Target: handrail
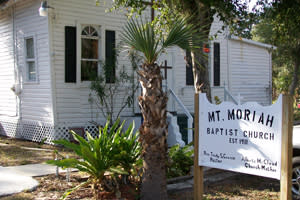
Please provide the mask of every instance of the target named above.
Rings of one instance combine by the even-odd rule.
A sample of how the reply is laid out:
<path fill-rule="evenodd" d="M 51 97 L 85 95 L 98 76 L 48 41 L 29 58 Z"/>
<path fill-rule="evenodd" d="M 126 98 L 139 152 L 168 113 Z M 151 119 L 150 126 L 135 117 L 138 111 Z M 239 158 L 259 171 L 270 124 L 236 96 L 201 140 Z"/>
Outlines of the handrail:
<path fill-rule="evenodd" d="M 193 118 L 189 111 L 188 110 L 185 106 L 177 96 L 174 91 L 170 88 L 169 89 L 170 94 L 174 97 L 174 98 L 179 105 L 183 110 L 185 114 L 188 118 L 188 143 L 192 142 L 193 140 Z"/>
<path fill-rule="evenodd" d="M 233 102 L 237 105 L 241 104 L 230 94 L 230 93 L 226 88 L 225 86 L 224 88 L 224 101 L 227 101 L 227 96 L 229 96 Z"/>

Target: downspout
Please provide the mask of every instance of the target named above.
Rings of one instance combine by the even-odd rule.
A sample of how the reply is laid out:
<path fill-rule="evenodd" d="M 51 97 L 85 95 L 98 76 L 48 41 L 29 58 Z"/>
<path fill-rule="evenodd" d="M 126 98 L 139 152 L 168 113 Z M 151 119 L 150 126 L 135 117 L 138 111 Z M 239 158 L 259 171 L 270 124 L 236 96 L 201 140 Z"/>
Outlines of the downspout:
<path fill-rule="evenodd" d="M 227 83 L 228 91 L 232 91 L 230 89 L 231 86 L 230 81 L 230 71 L 231 69 L 230 62 L 231 64 L 230 59 L 231 59 L 230 54 L 231 52 L 230 51 L 229 44 L 230 46 L 230 41 L 229 41 L 231 37 L 231 35 L 227 32 L 228 37 L 227 38 Z M 225 85 L 224 86 L 225 88 Z"/>
<path fill-rule="evenodd" d="M 53 30 L 52 28 L 53 22 L 55 19 L 55 13 L 51 12 L 49 12 L 47 18 L 48 32 L 49 50 L 49 62 L 50 72 L 50 76 L 52 99 L 52 103 L 53 121 L 53 126 L 55 127 L 57 124 L 56 101 L 56 83 L 55 72 L 55 68 L 53 64 L 53 60 L 55 59 L 55 53 L 53 50 Z M 54 4 L 53 0 L 52 3 L 53 4 Z"/>
<path fill-rule="evenodd" d="M 18 66 L 18 56 L 17 41 L 17 37 L 15 21 L 15 4 L 13 4 L 11 8 L 12 23 L 13 35 L 13 49 L 14 75 L 15 82 L 14 86 L 14 90 L 16 97 L 16 115 L 14 116 L 18 117 L 19 122 L 21 119 L 22 121 L 21 103 L 21 92 L 22 88 L 21 81 L 21 77 Z"/>

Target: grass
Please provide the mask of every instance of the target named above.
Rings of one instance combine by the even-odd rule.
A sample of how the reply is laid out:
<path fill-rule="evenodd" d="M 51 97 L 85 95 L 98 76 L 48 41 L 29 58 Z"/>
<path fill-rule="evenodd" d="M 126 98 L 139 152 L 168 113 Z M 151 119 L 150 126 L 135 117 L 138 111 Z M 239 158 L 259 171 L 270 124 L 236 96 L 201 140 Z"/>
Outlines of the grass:
<path fill-rule="evenodd" d="M 34 142 L 27 141 L 23 140 L 8 138 L 9 137 L 0 136 L 0 166 L 12 166 L 29 164 L 33 164 L 42 163 L 48 160 L 55 158 L 55 154 L 54 151 L 56 150 L 64 156 L 69 155 L 75 155 L 65 149 L 57 147 L 51 145 L 41 144 Z"/>
<path fill-rule="evenodd" d="M 12 146 L 6 145 L 8 146 L 0 146 L 0 158 L 1 156 L 0 165 L 3 166 L 9 166 L 22 165 L 29 164 L 40 163 L 53 158 L 53 152 L 45 151 L 41 151 L 25 150 L 20 147 L 16 146 Z"/>

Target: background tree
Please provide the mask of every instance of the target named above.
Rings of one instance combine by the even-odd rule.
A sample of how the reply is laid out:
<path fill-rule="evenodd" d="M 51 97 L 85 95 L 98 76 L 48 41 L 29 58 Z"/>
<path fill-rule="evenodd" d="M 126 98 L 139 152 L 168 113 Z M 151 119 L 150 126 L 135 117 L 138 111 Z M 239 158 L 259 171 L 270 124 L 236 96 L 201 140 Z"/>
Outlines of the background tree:
<path fill-rule="evenodd" d="M 272 51 L 272 91 L 272 95 L 273 99 L 276 99 L 280 93 L 289 93 L 289 87 L 292 81 L 293 67 L 293 63 L 290 58 L 286 55 L 286 51 L 285 47 L 281 46 L 281 43 L 275 41 L 275 32 L 273 31 L 274 27 L 272 23 L 272 18 L 262 18 L 259 23 L 255 25 L 252 32 L 253 36 L 253 40 L 269 44 L 276 46 Z"/>
<path fill-rule="evenodd" d="M 254 29 L 254 39 L 277 46 L 277 49 L 273 53 L 273 74 L 272 78 L 273 82 L 273 98 L 277 98 L 278 94 L 283 93 L 287 93 L 294 96 L 295 99 L 299 99 L 299 79 L 300 73 L 299 69 L 300 61 L 300 37 L 299 33 L 300 29 L 300 1 L 276 1 L 269 3 L 265 3 L 264 1 L 260 1 L 256 4 L 263 6 L 255 11 L 260 14 L 260 19 L 259 24 L 256 25 Z M 295 101 L 294 108 L 294 120 L 300 120 L 300 112 L 296 105 L 297 101 Z"/>
<path fill-rule="evenodd" d="M 254 19 L 254 13 L 247 13 L 247 2 L 239 0 L 229 0 L 227 1 L 219 0 L 153 0 L 149 1 L 139 0 L 114 0 L 114 8 L 117 8 L 121 6 L 129 8 L 130 14 L 136 13 L 140 14 L 150 6 L 154 10 L 156 10 L 159 15 L 155 15 L 153 19 L 153 23 L 158 24 L 158 28 L 161 30 L 165 30 L 169 28 L 161 28 L 171 26 L 173 20 L 180 16 L 190 19 L 186 22 L 195 26 L 197 31 L 194 36 L 203 38 L 203 43 L 208 42 L 210 28 L 213 21 L 213 16 L 217 13 L 221 20 L 231 27 L 232 33 L 240 35 L 244 37 L 250 37 L 249 33 Z M 192 57 L 194 79 L 194 85 L 196 93 L 202 92 L 206 92 L 210 100 L 210 88 L 208 72 L 208 64 L 206 56 L 203 53 L 202 49 L 194 49 L 191 51 Z"/>
<path fill-rule="evenodd" d="M 262 12 L 261 15 L 262 20 L 261 21 L 262 25 L 260 27 L 267 23 L 272 27 L 272 33 L 268 34 L 266 33 L 262 34 L 263 31 L 257 31 L 257 34 L 264 38 L 267 34 L 269 37 L 268 42 L 278 47 L 278 54 L 283 62 L 288 66 L 292 65 L 292 70 L 291 68 L 292 76 L 288 91 L 289 94 L 294 95 L 295 91 L 298 86 L 299 77 L 300 57 L 300 34 L 299 36 L 300 28 L 300 0 L 292 1 L 281 1 L 277 0 L 270 3 L 266 3 L 263 1 L 259 1 L 258 4 L 260 4 L 264 7 L 256 12 Z"/>
<path fill-rule="evenodd" d="M 166 106 L 168 99 L 167 94 L 163 91 L 162 84 L 162 79 L 160 67 L 156 62 L 158 58 L 168 47 L 177 46 L 183 49 L 189 49 L 192 44 L 193 27 L 184 24 L 185 23 L 182 19 L 174 22 L 169 31 L 164 33 L 161 38 L 155 33 L 154 28 L 150 23 L 136 22 L 132 20 L 124 28 L 121 39 L 126 44 L 129 49 L 133 49 L 139 52 L 143 55 L 143 64 L 138 72 L 140 84 L 142 88 L 142 93 L 139 97 L 139 103 L 143 119 L 143 123 L 140 128 L 140 140 L 142 145 L 143 167 L 144 170 L 142 179 L 141 198 L 149 200 L 156 199 L 167 199 L 166 182 L 167 142 L 166 144 L 167 136 Z"/>

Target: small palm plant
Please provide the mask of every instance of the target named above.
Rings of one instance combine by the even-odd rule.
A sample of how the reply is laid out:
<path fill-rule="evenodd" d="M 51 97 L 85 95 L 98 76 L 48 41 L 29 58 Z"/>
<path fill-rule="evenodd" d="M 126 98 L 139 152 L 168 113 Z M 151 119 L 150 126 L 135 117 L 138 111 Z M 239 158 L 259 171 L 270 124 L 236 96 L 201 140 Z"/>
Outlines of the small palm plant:
<path fill-rule="evenodd" d="M 144 170 L 142 184 L 141 195 L 143 199 L 167 199 L 166 184 L 166 169 L 167 147 L 166 143 L 167 135 L 166 107 L 168 99 L 167 94 L 163 91 L 162 84 L 162 79 L 160 67 L 157 63 L 158 57 L 169 47 L 177 46 L 183 49 L 190 49 L 195 41 L 193 37 L 195 32 L 195 28 L 187 24 L 185 20 L 176 19 L 168 31 L 161 37 L 158 36 L 150 22 L 149 23 L 137 22 L 133 20 L 130 20 L 122 32 L 122 40 L 128 48 L 140 52 L 143 56 L 143 64 L 138 72 L 139 76 L 139 81 L 142 88 L 142 93 L 139 97 L 139 103 L 144 121 L 140 129 L 140 140 L 142 145 L 143 159 L 143 164 Z"/>
<path fill-rule="evenodd" d="M 120 126 L 118 119 L 109 129 L 109 119 L 104 127 L 105 128 L 99 128 L 99 133 L 98 137 L 94 138 L 86 131 L 87 140 L 77 134 L 73 130 L 71 133 L 78 144 L 73 143 L 67 140 L 58 140 L 53 142 L 64 146 L 67 148 L 72 150 L 78 155 L 79 159 L 72 158 L 68 158 L 60 160 L 53 160 L 47 161 L 48 164 L 52 164 L 64 168 L 75 168 L 82 172 L 85 172 L 90 175 L 87 181 L 65 192 L 62 198 L 63 200 L 72 192 L 85 185 L 92 184 L 95 199 L 99 199 L 98 191 L 104 187 L 108 187 L 105 181 L 105 177 L 108 173 L 113 179 L 118 174 L 128 174 L 127 166 L 133 165 L 139 158 L 139 145 L 137 141 L 138 134 L 133 134 L 134 124 L 131 124 L 125 133 L 122 132 L 124 121 Z M 125 167 L 122 166 L 123 162 L 118 162 L 121 152 L 119 145 L 121 141 L 126 139 L 127 137 L 134 148 L 133 152 L 134 156 L 130 161 L 130 164 L 126 163 Z"/>

